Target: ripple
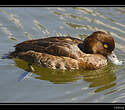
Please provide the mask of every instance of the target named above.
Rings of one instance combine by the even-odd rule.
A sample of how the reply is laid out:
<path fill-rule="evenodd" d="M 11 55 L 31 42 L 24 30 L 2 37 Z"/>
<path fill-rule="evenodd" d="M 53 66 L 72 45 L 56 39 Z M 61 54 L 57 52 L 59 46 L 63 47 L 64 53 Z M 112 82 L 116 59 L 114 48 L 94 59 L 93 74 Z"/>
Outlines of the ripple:
<path fill-rule="evenodd" d="M 0 25 L 0 29 L 1 29 L 3 33 L 7 34 L 9 39 L 12 40 L 17 41 L 17 40 L 11 32 L 5 27 L 1 24 Z"/>
<path fill-rule="evenodd" d="M 16 26 L 20 27 L 18 28 L 23 28 L 22 23 L 21 25 L 21 21 L 20 21 L 18 16 L 12 13 L 10 13 L 10 14 L 5 11 L 2 9 L 0 9 L 0 13 L 1 12 L 7 16 L 9 20 L 15 24 L 16 24 Z"/>
<path fill-rule="evenodd" d="M 37 20 L 33 20 L 33 21 L 37 28 L 43 32 L 44 35 L 45 33 L 46 37 L 48 37 L 50 33 L 49 32 L 43 25 L 42 27 L 42 23 L 41 25 Z"/>

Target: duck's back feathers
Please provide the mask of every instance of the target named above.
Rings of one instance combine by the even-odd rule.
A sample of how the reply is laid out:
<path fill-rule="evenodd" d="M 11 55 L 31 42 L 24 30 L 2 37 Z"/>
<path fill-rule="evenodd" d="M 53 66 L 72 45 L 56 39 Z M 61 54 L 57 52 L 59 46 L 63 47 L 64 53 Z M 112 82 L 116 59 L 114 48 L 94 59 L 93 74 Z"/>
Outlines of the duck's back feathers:
<path fill-rule="evenodd" d="M 76 38 L 68 37 L 52 37 L 48 38 L 34 40 L 31 40 L 25 41 L 16 45 L 15 55 L 20 52 L 25 52 L 31 50 L 36 52 L 45 53 L 57 56 L 64 56 L 66 57 L 77 58 L 81 52 L 80 48 L 79 50 L 78 44 L 82 43 L 83 41 Z"/>

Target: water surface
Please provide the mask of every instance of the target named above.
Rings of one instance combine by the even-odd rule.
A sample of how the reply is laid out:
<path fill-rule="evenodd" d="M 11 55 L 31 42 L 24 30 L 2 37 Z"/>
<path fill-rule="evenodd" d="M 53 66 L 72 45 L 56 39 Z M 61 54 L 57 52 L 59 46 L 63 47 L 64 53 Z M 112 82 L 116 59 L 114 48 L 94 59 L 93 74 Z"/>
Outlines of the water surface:
<path fill-rule="evenodd" d="M 0 102 L 43 102 L 41 103 L 48 102 L 70 102 L 93 103 L 125 103 L 125 72 L 125 66 L 117 66 L 109 62 L 107 66 L 101 69 L 92 71 L 88 70 L 82 71 L 71 71 L 51 70 L 51 69 L 36 67 L 34 64 L 35 71 L 30 78 L 20 81 L 18 81 L 19 76 L 24 72 L 27 67 L 27 62 L 17 59 L 0 59 Z M 9 51 L 13 51 L 14 50 L 13 46 L 18 43 L 30 39 L 43 38 L 51 36 L 64 36 L 69 35 L 76 38 L 83 39 L 87 36 L 91 34 L 92 32 L 101 30 L 110 33 L 114 38 L 116 42 L 116 47 L 115 52 L 119 59 L 125 60 L 125 7 L 24 7 L 1 7 L 0 10 L 0 56 Z"/>

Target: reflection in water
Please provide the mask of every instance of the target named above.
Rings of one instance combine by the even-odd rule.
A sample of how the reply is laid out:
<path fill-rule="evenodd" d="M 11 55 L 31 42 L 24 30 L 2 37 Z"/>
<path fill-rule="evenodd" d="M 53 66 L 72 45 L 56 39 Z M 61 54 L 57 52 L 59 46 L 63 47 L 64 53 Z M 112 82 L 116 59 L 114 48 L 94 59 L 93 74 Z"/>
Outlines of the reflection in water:
<path fill-rule="evenodd" d="M 63 84 L 77 81 L 78 80 L 83 79 L 85 81 L 90 83 L 89 87 L 91 88 L 96 87 L 98 88 L 94 91 L 96 92 L 100 92 L 104 90 L 115 86 L 117 84 L 115 83 L 116 77 L 114 72 L 114 68 L 112 64 L 110 62 L 107 67 L 97 70 L 79 70 L 81 71 L 76 70 L 68 71 L 54 70 L 46 68 L 40 67 L 33 65 L 34 69 L 35 69 L 34 73 L 40 76 L 34 77 L 37 79 L 43 80 L 47 80 L 55 84 Z M 17 67 L 24 69 L 25 71 L 28 67 L 28 63 L 22 60 L 18 59 L 14 59 L 15 62 Z"/>
<path fill-rule="evenodd" d="M 114 69 L 112 64 L 108 64 L 108 66 L 106 66 L 106 67 L 102 69 L 96 70 L 94 72 L 92 71 L 84 75 L 83 79 L 88 82 L 90 82 L 92 83 L 88 86 L 91 87 L 100 87 L 96 89 L 95 92 L 100 92 L 104 90 L 115 86 L 116 84 L 114 81 L 116 80 L 116 76 L 113 69 Z"/>

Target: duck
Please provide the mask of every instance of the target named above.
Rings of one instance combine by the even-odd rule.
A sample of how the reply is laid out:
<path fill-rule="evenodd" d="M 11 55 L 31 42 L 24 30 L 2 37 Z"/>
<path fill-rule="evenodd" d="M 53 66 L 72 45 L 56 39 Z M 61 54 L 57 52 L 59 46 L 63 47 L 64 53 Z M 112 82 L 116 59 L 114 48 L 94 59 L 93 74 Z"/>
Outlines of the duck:
<path fill-rule="evenodd" d="M 115 64 L 119 62 L 118 58 L 117 57 L 113 51 L 114 51 L 115 47 L 115 42 L 112 36 L 109 34 L 105 32 L 101 31 L 97 31 L 95 32 L 94 32 L 83 40 L 74 37 L 68 36 L 50 37 L 38 39 L 27 40 L 17 44 L 17 45 L 13 46 L 15 47 L 15 50 L 13 52 L 9 52 L 8 57 L 9 58 L 18 58 L 28 62 L 28 71 L 33 71 L 33 69 L 32 64 L 33 64 L 44 67 L 53 69 L 70 70 L 78 70 L 83 69 L 90 70 L 94 70 L 102 68 L 106 66 L 109 60 L 113 62 Z"/>

